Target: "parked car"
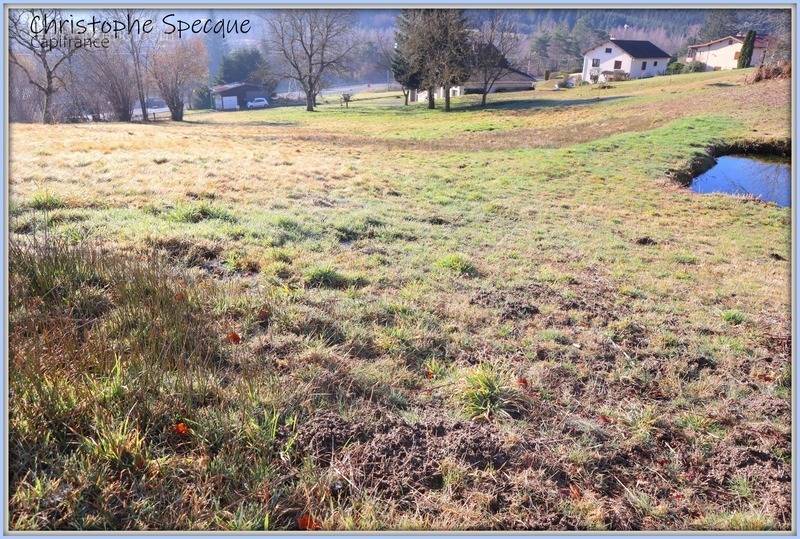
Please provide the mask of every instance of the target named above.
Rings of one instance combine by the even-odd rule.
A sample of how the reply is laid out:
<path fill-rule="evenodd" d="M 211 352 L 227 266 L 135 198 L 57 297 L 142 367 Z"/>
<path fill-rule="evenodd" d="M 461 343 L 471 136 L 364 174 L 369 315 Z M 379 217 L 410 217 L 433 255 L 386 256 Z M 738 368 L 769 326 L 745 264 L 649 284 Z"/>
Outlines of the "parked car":
<path fill-rule="evenodd" d="M 247 102 L 247 108 L 252 109 L 265 108 L 269 106 L 269 104 L 266 98 L 259 97 Z"/>

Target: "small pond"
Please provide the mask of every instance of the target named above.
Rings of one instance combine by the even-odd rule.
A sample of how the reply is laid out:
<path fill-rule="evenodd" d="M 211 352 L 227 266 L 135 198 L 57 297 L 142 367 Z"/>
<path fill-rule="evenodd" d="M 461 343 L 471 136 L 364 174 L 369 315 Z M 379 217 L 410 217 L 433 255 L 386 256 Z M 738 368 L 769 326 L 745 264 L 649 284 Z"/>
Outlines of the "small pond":
<path fill-rule="evenodd" d="M 691 190 L 698 193 L 723 193 L 737 195 L 748 195 L 756 197 L 764 201 L 773 202 L 782 207 L 788 207 L 791 203 L 791 167 L 789 161 L 771 158 L 735 155 L 717 157 L 717 164 L 707 171 L 693 179 L 690 186 Z"/>

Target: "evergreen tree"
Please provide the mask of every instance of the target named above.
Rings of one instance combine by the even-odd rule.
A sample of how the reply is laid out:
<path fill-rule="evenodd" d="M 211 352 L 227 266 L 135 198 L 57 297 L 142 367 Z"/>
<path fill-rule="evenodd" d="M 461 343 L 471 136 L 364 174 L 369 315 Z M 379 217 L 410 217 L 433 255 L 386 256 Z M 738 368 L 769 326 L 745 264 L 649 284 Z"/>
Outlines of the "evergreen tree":
<path fill-rule="evenodd" d="M 433 108 L 433 91 L 439 87 L 443 87 L 445 94 L 445 111 L 450 111 L 450 88 L 466 81 L 470 74 L 471 50 L 466 18 L 462 10 L 452 9 L 425 9 L 416 11 L 410 18 L 405 40 L 399 48 L 411 66 L 419 67 L 422 78 L 422 86 L 428 89 L 429 99 L 429 108 Z"/>
<path fill-rule="evenodd" d="M 412 31 L 413 21 L 417 14 L 415 10 L 402 10 L 396 21 L 395 40 L 395 48 L 392 54 L 391 63 L 391 70 L 395 79 L 401 86 L 404 96 L 405 102 L 407 106 L 410 91 L 419 89 L 422 84 L 422 68 L 421 59 L 414 56 L 410 46 L 409 35 Z"/>
<path fill-rule="evenodd" d="M 710 41 L 737 34 L 739 25 L 735 10 L 726 9 L 722 10 L 710 10 L 706 16 L 705 22 L 700 32 L 700 38 L 704 41 Z"/>
<path fill-rule="evenodd" d="M 253 81 L 254 75 L 264 67 L 265 63 L 261 53 L 256 49 L 240 49 L 224 57 L 221 64 L 219 76 L 223 83 L 229 83 L 249 81 Z"/>
<path fill-rule="evenodd" d="M 411 90 L 418 90 L 422 82 L 422 77 L 420 71 L 407 60 L 399 50 L 395 50 L 392 58 L 391 67 L 392 72 L 395 79 L 401 86 L 405 101 L 405 105 L 408 105 L 409 94 Z"/>
<path fill-rule="evenodd" d="M 535 37 L 531 45 L 531 54 L 538 64 L 539 71 L 543 72 L 549 68 L 549 58 L 548 53 L 550 42 L 550 33 L 544 32 Z"/>
<path fill-rule="evenodd" d="M 756 34 L 756 32 L 750 29 L 747 33 L 740 52 L 737 67 L 740 68 L 744 68 L 749 67 L 751 62 Z"/>

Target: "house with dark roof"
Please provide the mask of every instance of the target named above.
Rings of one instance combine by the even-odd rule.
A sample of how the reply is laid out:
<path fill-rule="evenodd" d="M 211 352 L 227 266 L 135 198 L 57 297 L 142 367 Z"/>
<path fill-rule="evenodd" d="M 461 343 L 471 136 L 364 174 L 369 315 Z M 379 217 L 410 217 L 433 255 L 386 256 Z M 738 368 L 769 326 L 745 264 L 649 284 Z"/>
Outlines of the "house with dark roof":
<path fill-rule="evenodd" d="M 594 83 L 602 82 L 623 76 L 633 79 L 650 77 L 664 74 L 671 55 L 647 40 L 633 40 L 611 39 L 604 43 L 583 52 L 584 60 L 582 75 L 583 80 Z"/>
<path fill-rule="evenodd" d="M 488 93 L 508 92 L 533 90 L 536 80 L 534 77 L 520 70 L 509 68 L 494 82 Z M 454 86 L 450 88 L 450 97 L 457 97 L 469 94 L 480 94 L 483 90 L 483 83 L 477 75 L 473 73 L 469 80 L 458 86 Z M 411 102 L 427 100 L 427 91 L 424 90 L 420 91 L 413 91 L 410 97 Z M 442 86 L 434 91 L 435 98 L 439 99 L 443 99 L 445 90 Z"/>
<path fill-rule="evenodd" d="M 700 61 L 706 65 L 706 70 L 736 69 L 737 67 L 745 36 L 741 35 L 731 36 L 689 46 L 686 59 L 687 63 Z M 753 52 L 751 57 L 750 66 L 757 66 L 762 64 L 769 44 L 769 39 L 762 36 L 756 36 L 753 47 Z"/>

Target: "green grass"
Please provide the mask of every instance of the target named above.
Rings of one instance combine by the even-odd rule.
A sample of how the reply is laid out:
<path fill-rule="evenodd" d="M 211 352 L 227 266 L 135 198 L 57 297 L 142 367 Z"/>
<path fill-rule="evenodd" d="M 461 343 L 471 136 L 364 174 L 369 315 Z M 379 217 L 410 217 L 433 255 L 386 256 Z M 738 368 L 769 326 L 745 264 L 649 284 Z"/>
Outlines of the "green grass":
<path fill-rule="evenodd" d="M 483 363 L 465 375 L 464 385 L 458 397 L 463 403 L 465 413 L 471 418 L 509 418 L 520 413 L 525 408 L 525 400 L 516 390 L 509 385 L 508 376 L 489 364 Z"/>
<path fill-rule="evenodd" d="M 459 275 L 466 276 L 476 276 L 478 273 L 477 269 L 471 261 L 466 257 L 460 254 L 448 254 L 436 261 L 436 266 L 443 269 L 448 270 Z"/>
<path fill-rule="evenodd" d="M 206 201 L 201 202 L 180 204 L 166 214 L 169 220 L 181 223 L 198 223 L 207 219 L 215 219 L 228 222 L 236 222 L 235 216 L 227 210 Z"/>
<path fill-rule="evenodd" d="M 46 191 L 37 191 L 32 196 L 28 204 L 29 207 L 35 210 L 39 210 L 48 211 L 66 207 L 66 204 L 62 198 L 52 192 Z"/>
<path fill-rule="evenodd" d="M 736 309 L 727 309 L 723 310 L 721 315 L 723 320 L 728 323 L 732 325 L 739 325 L 745 322 L 747 318 L 744 313 Z"/>
<path fill-rule="evenodd" d="M 344 274 L 331 265 L 322 265 L 309 268 L 305 271 L 303 278 L 306 286 L 318 288 L 342 289 L 360 284 L 360 280 L 356 277 L 352 277 Z"/>

